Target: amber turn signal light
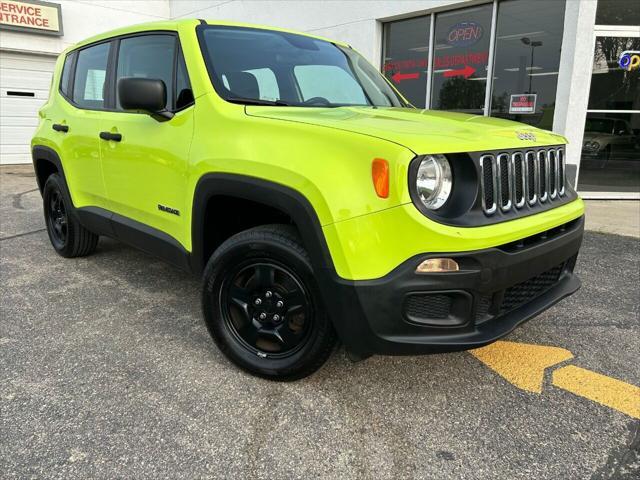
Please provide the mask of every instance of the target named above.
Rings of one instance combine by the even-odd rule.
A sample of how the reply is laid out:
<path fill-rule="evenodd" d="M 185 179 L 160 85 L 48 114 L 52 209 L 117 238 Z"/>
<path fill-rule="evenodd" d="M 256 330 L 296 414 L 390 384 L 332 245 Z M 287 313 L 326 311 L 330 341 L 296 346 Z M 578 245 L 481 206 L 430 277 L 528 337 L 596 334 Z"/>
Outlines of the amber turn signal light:
<path fill-rule="evenodd" d="M 448 272 L 459 271 L 459 267 L 458 263 L 454 260 L 450 258 L 433 258 L 424 261 L 416 268 L 416 273 Z"/>
<path fill-rule="evenodd" d="M 381 198 L 388 198 L 389 194 L 389 166 L 387 161 L 383 159 L 377 158 L 372 161 L 372 176 L 375 192 Z"/>

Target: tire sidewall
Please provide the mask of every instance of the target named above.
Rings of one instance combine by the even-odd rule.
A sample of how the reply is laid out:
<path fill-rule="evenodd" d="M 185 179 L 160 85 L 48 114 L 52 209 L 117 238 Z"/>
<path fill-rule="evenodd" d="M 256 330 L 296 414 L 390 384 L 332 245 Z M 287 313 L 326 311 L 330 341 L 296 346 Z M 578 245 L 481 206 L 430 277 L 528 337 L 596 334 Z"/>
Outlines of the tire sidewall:
<path fill-rule="evenodd" d="M 48 177 L 43 190 L 43 207 L 46 230 L 53 248 L 60 254 L 64 256 L 69 255 L 72 244 L 71 240 L 73 237 L 74 229 L 71 213 L 71 209 L 67 198 L 66 191 L 58 174 L 53 174 Z M 59 245 L 51 232 L 50 221 L 49 203 L 51 195 L 57 190 L 60 194 L 67 218 L 67 234 L 63 245 Z"/>
<path fill-rule="evenodd" d="M 224 245 L 211 257 L 204 274 L 202 304 L 205 320 L 210 333 L 216 343 L 225 355 L 245 369 L 264 377 L 291 379 L 306 375 L 320 366 L 309 365 L 326 349 L 327 335 L 333 335 L 332 326 L 321 304 L 319 291 L 308 259 L 295 250 L 279 243 L 265 238 L 261 241 L 250 241 L 230 242 Z M 229 328 L 222 315 L 222 307 L 220 303 L 220 293 L 227 276 L 238 264 L 252 259 L 258 260 L 269 260 L 284 265 L 295 274 L 302 283 L 308 294 L 312 316 L 311 330 L 305 344 L 291 356 L 282 358 L 261 357 L 243 347 Z"/>

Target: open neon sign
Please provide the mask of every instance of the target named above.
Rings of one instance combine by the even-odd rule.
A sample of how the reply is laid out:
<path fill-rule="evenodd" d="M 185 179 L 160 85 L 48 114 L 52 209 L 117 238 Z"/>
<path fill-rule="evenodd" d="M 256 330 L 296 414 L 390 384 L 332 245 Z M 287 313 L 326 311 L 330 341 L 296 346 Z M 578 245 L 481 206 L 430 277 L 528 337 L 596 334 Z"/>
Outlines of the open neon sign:
<path fill-rule="evenodd" d="M 623 69 L 629 71 L 635 70 L 640 68 L 640 51 L 624 51 L 621 55 L 618 62 L 619 66 Z"/>

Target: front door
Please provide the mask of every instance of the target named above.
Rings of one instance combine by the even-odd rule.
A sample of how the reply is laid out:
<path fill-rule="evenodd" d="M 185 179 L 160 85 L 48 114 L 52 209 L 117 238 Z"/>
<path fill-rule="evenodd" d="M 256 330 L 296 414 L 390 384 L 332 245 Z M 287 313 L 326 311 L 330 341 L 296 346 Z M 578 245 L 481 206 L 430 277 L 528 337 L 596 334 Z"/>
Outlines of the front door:
<path fill-rule="evenodd" d="M 116 89 L 115 100 L 115 111 L 104 113 L 101 129 L 103 136 L 101 148 L 102 166 L 107 193 L 112 209 L 115 213 L 165 233 L 185 245 L 188 232 L 185 223 L 186 178 L 189 152 L 193 131 L 193 118 L 192 97 L 184 92 L 190 90 L 183 59 L 175 53 L 179 46 L 177 35 L 168 34 L 148 34 L 120 39 L 115 74 L 115 86 L 121 77 L 138 77 L 162 79 L 167 87 L 167 109 L 176 113 L 170 120 L 158 119 L 144 113 L 122 111 Z"/>

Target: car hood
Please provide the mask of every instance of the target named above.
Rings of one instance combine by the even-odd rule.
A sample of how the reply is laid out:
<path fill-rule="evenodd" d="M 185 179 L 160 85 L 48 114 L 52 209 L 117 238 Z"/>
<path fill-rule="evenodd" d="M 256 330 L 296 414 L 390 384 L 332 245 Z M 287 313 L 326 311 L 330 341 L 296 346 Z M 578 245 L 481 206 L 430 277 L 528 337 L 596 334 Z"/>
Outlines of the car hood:
<path fill-rule="evenodd" d="M 529 147 L 566 143 L 566 139 L 559 135 L 520 123 L 496 118 L 442 111 L 401 108 L 358 107 L 318 108 L 294 107 L 246 106 L 247 115 L 269 118 L 276 120 L 298 122 L 344 130 L 385 139 L 407 147 L 417 154 L 434 153 L 446 153 Z M 517 135 L 522 133 L 529 133 L 535 135 L 535 140 L 521 139 Z"/>

